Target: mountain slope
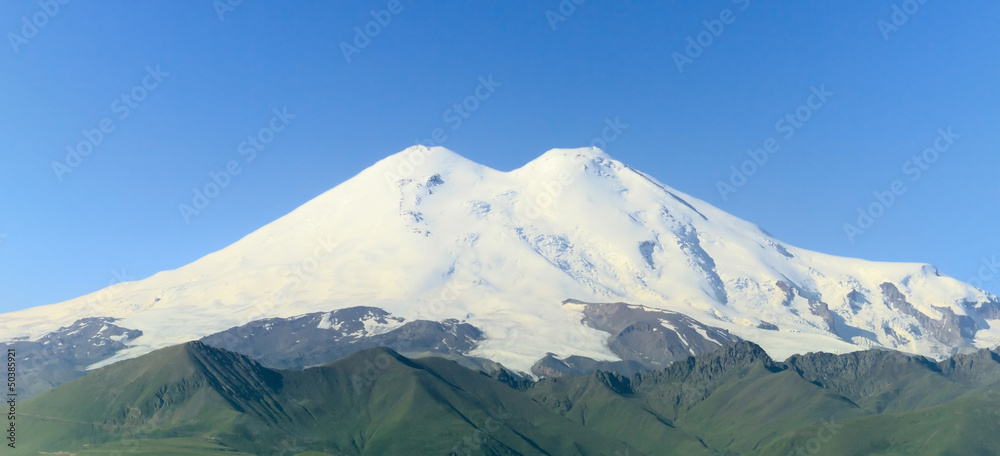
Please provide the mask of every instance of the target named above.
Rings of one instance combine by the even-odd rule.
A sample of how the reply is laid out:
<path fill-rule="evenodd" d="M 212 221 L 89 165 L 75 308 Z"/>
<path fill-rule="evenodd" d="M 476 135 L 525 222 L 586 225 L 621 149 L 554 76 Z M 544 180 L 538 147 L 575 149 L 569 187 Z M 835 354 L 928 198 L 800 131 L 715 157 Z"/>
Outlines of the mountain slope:
<path fill-rule="evenodd" d="M 137 447 L 166 446 L 169 441 L 206 445 L 254 454 L 297 454 L 308 450 L 351 455 L 406 454 L 419 447 L 421 454 L 561 454 L 625 454 L 634 449 L 614 439 L 598 438 L 579 425 L 552 412 L 507 385 L 443 359 L 411 360 L 385 349 L 372 349 L 350 355 L 336 362 L 300 371 L 272 371 L 241 355 L 193 341 L 105 367 L 28 400 L 20 405 L 18 454 L 79 450 L 85 446 L 114 447 L 134 442 Z"/>
<path fill-rule="evenodd" d="M 539 454 L 634 455 L 852 454 L 988 454 L 1000 435 L 998 383 L 994 374 L 1000 370 L 1000 357 L 994 350 L 955 356 L 941 363 L 877 349 L 844 355 L 808 354 L 775 363 L 758 345 L 744 341 L 671 364 L 662 370 L 631 376 L 602 371 L 586 376 L 545 379 L 517 389 L 443 358 L 409 359 L 384 348 L 367 349 L 328 364 L 301 370 L 270 370 L 241 355 L 194 342 L 168 348 L 99 369 L 19 404 L 17 455 L 46 453 L 229 454 L 307 455 L 444 454 L 534 455 Z M 873 384 L 885 391 L 906 392 L 892 398 L 870 393 Z M 880 409 L 865 404 L 865 397 L 874 397 L 887 406 Z"/>
<path fill-rule="evenodd" d="M 957 355 L 937 365 L 923 358 L 877 349 L 842 355 L 811 353 L 777 363 L 753 343 L 741 342 L 712 353 L 695 356 L 650 373 L 627 377 L 601 372 L 588 376 L 541 380 L 527 391 L 535 400 L 605 436 L 615 436 L 652 455 L 669 444 L 658 441 L 659 437 L 679 435 L 693 436 L 717 454 L 821 454 L 844 455 L 895 454 L 993 454 L 1000 425 L 997 419 L 998 382 L 993 374 L 1000 368 L 1000 355 L 986 350 L 967 355 Z M 871 392 L 874 384 L 881 393 Z"/>
<path fill-rule="evenodd" d="M 907 456 L 916 455 L 994 455 L 1000 445 L 1000 433 L 997 424 L 1000 420 L 1000 392 L 992 390 L 984 393 L 964 397 L 929 408 L 897 413 L 847 419 L 833 423 L 820 424 L 799 429 L 763 446 L 752 454 L 761 456 L 779 454 L 807 454 L 836 456 L 851 455 Z"/>
<path fill-rule="evenodd" d="M 618 361 L 622 358 L 607 345 L 607 333 L 584 323 L 585 307 L 566 300 L 595 303 L 624 302 L 686 315 L 696 321 L 758 343 L 775 357 L 820 350 L 839 353 L 873 347 L 886 347 L 938 358 L 1000 343 L 987 329 L 1000 322 L 1000 300 L 923 264 L 881 263 L 830 256 L 785 245 L 756 226 L 673 189 L 595 149 L 552 150 L 520 168 L 506 173 L 481 166 L 442 148 L 415 147 L 382 160 L 351 179 L 231 245 L 181 268 L 63 303 L 6 314 L 0 320 L 0 340 L 35 339 L 86 316 L 116 318 L 116 325 L 143 332 L 121 351 L 91 368 L 265 318 L 282 318 L 361 305 L 380 308 L 408 321 L 453 319 L 483 330 L 483 338 L 469 355 L 490 359 L 525 373 L 550 353 L 559 358 L 577 355 L 599 361 Z"/>

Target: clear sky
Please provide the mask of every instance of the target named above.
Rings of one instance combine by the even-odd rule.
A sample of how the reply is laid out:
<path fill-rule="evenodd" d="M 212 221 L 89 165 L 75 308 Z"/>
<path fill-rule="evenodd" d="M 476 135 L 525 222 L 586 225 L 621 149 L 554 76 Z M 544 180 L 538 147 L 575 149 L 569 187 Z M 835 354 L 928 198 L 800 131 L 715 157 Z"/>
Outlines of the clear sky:
<path fill-rule="evenodd" d="M 608 153 L 672 186 L 759 225 L 786 243 L 827 253 L 878 260 L 927 262 L 962 280 L 977 279 L 987 291 L 1000 292 L 1000 274 L 991 260 L 1000 254 L 1000 237 L 996 236 L 1000 158 L 1000 2 L 888 1 L 806 2 L 747 0 L 608 2 L 573 0 L 445 2 L 393 1 L 324 2 L 192 1 L 4 1 L 0 11 L 0 260 L 0 312 L 62 301 L 125 279 L 138 279 L 183 265 L 231 243 L 361 171 L 379 159 L 443 132 L 443 146 L 490 167 L 510 171 L 551 148 L 589 146 L 617 121 L 620 134 L 605 146 Z M 187 203 L 233 160 L 240 169 L 200 213 L 183 216 L 178 205 Z M 859 221 L 859 207 L 876 218 Z M 499 85 L 479 89 L 482 79 Z"/>

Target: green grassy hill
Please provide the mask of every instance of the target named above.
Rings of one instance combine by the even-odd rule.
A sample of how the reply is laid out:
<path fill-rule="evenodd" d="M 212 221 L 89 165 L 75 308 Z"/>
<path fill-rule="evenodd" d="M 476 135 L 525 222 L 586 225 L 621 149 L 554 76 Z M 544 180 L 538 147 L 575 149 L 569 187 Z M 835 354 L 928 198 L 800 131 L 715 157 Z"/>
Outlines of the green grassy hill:
<path fill-rule="evenodd" d="M 411 454 L 416 447 L 420 454 L 448 454 L 453 451 L 474 454 L 610 454 L 636 451 L 620 441 L 600 438 L 582 426 L 551 411 L 504 384 L 444 359 L 410 360 L 386 349 L 373 349 L 354 354 L 332 363 L 299 371 L 277 371 L 264 368 L 249 358 L 193 342 L 114 364 L 25 401 L 21 407 L 18 454 L 63 451 L 120 451 L 119 446 L 132 446 L 150 454 L 170 454 L 169 446 L 184 444 L 205 452 L 227 449 L 253 454 L 296 454 L 309 450 L 338 455 L 385 454 Z"/>
<path fill-rule="evenodd" d="M 324 365 L 296 371 L 270 370 L 243 356 L 194 341 L 108 366 L 20 403 L 18 419 L 18 448 L 5 454 L 30 455 L 61 452 L 84 455 L 404 455 L 636 455 L 909 454 L 994 454 L 1000 443 L 1000 356 L 987 350 L 938 363 L 881 349 L 844 355 L 810 354 L 775 363 L 757 346 L 746 341 L 672 364 L 663 370 L 630 376 L 606 372 L 542 380 L 520 390 L 443 358 L 409 359 L 385 348 L 365 350 Z"/>

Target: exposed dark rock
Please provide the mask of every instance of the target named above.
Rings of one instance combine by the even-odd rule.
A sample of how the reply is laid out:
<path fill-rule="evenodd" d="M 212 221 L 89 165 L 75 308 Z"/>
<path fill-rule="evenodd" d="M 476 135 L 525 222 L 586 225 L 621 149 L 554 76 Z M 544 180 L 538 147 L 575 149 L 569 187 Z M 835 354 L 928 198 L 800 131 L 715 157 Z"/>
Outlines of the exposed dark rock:
<path fill-rule="evenodd" d="M 996 350 L 982 349 L 973 353 L 955 356 L 939 362 L 937 365 L 942 374 L 957 382 L 973 386 L 990 386 L 1000 384 L 1000 355 Z"/>
<path fill-rule="evenodd" d="M 660 369 L 672 362 L 693 355 L 715 351 L 722 346 L 741 340 L 726 330 L 705 325 L 685 315 L 679 313 L 630 305 L 623 303 L 606 303 L 602 304 L 586 303 L 571 300 L 570 302 L 585 305 L 583 323 L 593 328 L 609 333 L 608 346 L 611 351 L 626 361 L 635 361 L 649 369 Z"/>
<path fill-rule="evenodd" d="M 369 348 L 386 347 L 402 353 L 417 354 L 464 354 L 472 350 L 483 338 L 482 332 L 474 326 L 451 319 L 440 322 L 420 320 L 403 323 L 403 319 L 396 317 L 381 309 L 372 307 L 353 307 L 326 312 L 313 313 L 291 318 L 272 318 L 255 321 L 204 337 L 202 341 L 209 345 L 247 355 L 268 367 L 286 369 L 296 369 L 330 362 L 346 355 Z M 367 328 L 381 325 L 384 332 L 370 332 Z"/>
<path fill-rule="evenodd" d="M 705 399 L 720 386 L 734 378 L 744 376 L 753 369 L 757 368 L 772 372 L 779 372 L 787 368 L 784 364 L 774 362 L 761 347 L 751 342 L 742 341 L 721 348 L 713 353 L 702 354 L 673 363 L 665 369 L 636 375 L 630 384 L 634 390 L 657 396 L 662 404 L 675 409 L 685 409 Z"/>
<path fill-rule="evenodd" d="M 617 372 L 629 375 L 649 370 L 647 367 L 636 361 L 598 361 L 584 356 L 570 356 L 563 359 L 556 358 L 554 354 L 550 353 L 532 365 L 531 373 L 539 377 L 552 378 L 568 375 L 579 376 L 589 375 L 597 371 Z"/>
<path fill-rule="evenodd" d="M 921 326 L 927 330 L 929 336 L 946 345 L 954 347 L 970 346 L 976 332 L 980 329 L 974 318 L 964 315 L 957 315 L 950 308 L 934 307 L 944 315 L 939 319 L 934 319 L 917 310 L 893 284 L 887 282 L 880 285 L 886 305 L 900 313 L 914 317 Z"/>
<path fill-rule="evenodd" d="M 631 383 L 630 377 L 619 374 L 621 373 L 613 372 L 599 371 L 594 373 L 594 377 L 609 387 L 613 391 L 618 394 L 624 396 L 628 396 L 634 393 Z"/>
<path fill-rule="evenodd" d="M 934 361 L 920 356 L 914 356 L 891 350 L 875 349 L 838 355 L 827 353 L 811 353 L 804 355 L 794 355 L 784 363 L 807 380 L 823 387 L 831 389 L 855 402 L 860 402 L 866 398 L 891 391 L 890 380 L 900 378 L 915 372 L 939 372 L 940 370 Z"/>
<path fill-rule="evenodd" d="M 834 315 L 830 310 L 828 306 L 825 302 L 813 300 L 809 300 L 809 304 L 811 313 L 821 318 L 825 324 L 828 331 L 834 334 L 837 334 Z"/>
<path fill-rule="evenodd" d="M 652 255 L 657 245 L 657 241 L 644 241 L 639 244 L 639 249 L 640 253 L 650 268 L 655 268 L 654 259 L 653 261 Z"/>
<path fill-rule="evenodd" d="M 793 300 L 795 296 L 793 289 L 790 285 L 783 281 L 778 280 L 775 285 L 784 293 L 784 298 L 782 304 L 787 307 L 791 305 Z"/>
<path fill-rule="evenodd" d="M 771 323 L 765 321 L 761 321 L 757 326 L 757 328 L 767 330 L 774 331 L 778 331 L 779 327 L 778 326 Z"/>
<path fill-rule="evenodd" d="M 488 372 L 483 370 L 479 370 L 480 373 L 496 380 L 518 391 L 525 391 L 531 387 L 535 382 L 529 377 L 523 376 L 513 372 L 505 368 L 501 368 L 492 372 Z"/>
<path fill-rule="evenodd" d="M 855 313 L 861 309 L 865 306 L 871 304 L 867 297 L 862 293 L 856 290 L 852 290 L 847 296 L 848 302 L 851 308 Z"/>
<path fill-rule="evenodd" d="M 88 366 L 107 359 L 126 347 L 125 343 L 142 335 L 141 331 L 121 327 L 113 324 L 116 319 L 108 317 L 92 317 L 78 320 L 69 326 L 60 328 L 35 341 L 20 340 L 6 343 L 4 347 L 16 349 L 19 397 L 26 398 L 37 394 L 56 386 L 84 375 Z"/>
<path fill-rule="evenodd" d="M 984 319 L 1000 319 L 1000 299 L 998 299 L 994 296 L 990 296 L 989 300 L 974 308 L 977 314 Z"/>

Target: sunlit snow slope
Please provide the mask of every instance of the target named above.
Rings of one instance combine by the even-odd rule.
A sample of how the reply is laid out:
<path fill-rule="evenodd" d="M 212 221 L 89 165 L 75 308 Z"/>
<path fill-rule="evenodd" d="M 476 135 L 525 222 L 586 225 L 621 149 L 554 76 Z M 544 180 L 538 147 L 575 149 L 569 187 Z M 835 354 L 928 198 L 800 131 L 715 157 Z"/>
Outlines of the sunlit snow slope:
<path fill-rule="evenodd" d="M 997 298 L 947 276 L 927 264 L 879 263 L 824 255 L 783 244 L 755 226 L 669 187 L 595 149 L 552 150 L 517 170 L 503 172 L 484 167 L 442 148 L 413 147 L 382 160 L 360 174 L 231 245 L 179 269 L 58 304 L 0 315 L 0 341 L 20 337 L 36 338 L 80 318 L 95 316 L 122 318 L 115 324 L 144 332 L 115 360 L 191 340 L 263 317 L 285 317 L 358 305 L 380 307 L 408 320 L 458 318 L 483 329 L 488 339 L 472 353 L 524 371 L 547 353 L 616 359 L 603 342 L 607 334 L 581 324 L 581 307 L 562 301 L 609 302 L 622 301 L 680 312 L 760 344 L 776 358 L 809 351 L 841 352 L 879 346 L 937 357 L 979 346 L 996 346 L 999 341 L 983 336 L 999 316 Z"/>

